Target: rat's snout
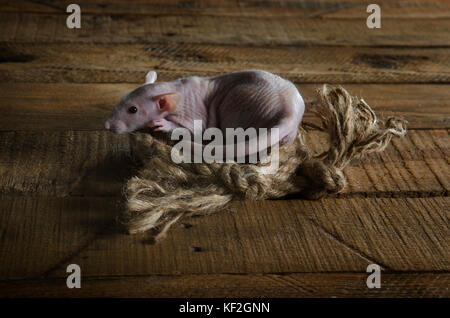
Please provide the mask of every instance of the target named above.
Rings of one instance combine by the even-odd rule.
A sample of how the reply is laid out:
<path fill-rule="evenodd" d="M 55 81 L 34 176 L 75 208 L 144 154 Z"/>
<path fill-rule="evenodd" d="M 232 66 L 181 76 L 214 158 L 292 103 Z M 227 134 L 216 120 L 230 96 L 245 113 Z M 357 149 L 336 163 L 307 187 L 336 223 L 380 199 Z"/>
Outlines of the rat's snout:
<path fill-rule="evenodd" d="M 127 128 L 125 124 L 121 121 L 113 121 L 109 119 L 105 123 L 105 129 L 106 129 L 114 133 L 119 134 L 126 132 Z"/>

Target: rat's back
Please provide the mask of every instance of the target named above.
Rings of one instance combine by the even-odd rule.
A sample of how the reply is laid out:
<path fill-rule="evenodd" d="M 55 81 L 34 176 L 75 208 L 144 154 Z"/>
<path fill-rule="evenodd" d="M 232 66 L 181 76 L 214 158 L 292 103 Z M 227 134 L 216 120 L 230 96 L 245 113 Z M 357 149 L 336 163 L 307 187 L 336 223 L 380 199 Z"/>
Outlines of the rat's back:
<path fill-rule="evenodd" d="M 284 142 L 291 142 L 295 137 L 305 109 L 304 101 L 294 84 L 289 81 L 269 72 L 261 70 L 245 70 L 210 78 L 212 88 L 207 102 L 209 110 L 208 126 L 221 128 L 223 130 L 227 128 L 273 128 L 280 128 L 280 138 Z"/>

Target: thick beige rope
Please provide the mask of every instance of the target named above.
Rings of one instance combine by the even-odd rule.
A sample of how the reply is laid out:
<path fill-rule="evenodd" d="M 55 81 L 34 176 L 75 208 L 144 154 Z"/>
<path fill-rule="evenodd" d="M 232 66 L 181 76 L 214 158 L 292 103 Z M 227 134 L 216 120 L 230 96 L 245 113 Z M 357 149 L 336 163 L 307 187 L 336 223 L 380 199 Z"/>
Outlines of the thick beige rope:
<path fill-rule="evenodd" d="M 331 88 L 325 85 L 318 91 L 319 104 L 314 112 L 320 119 L 323 126 L 317 128 L 326 132 L 329 136 L 329 149 L 324 153 L 315 155 L 306 146 L 303 139 L 304 131 L 300 128 L 300 133 L 294 143 L 279 148 L 279 167 L 275 173 L 267 174 L 268 164 L 211 163 L 187 163 L 175 164 L 171 158 L 172 146 L 147 134 L 139 134 L 136 139 L 135 151 L 144 164 L 138 175 L 130 179 L 126 186 L 127 207 L 123 222 L 130 233 L 143 232 L 154 228 L 160 230 L 156 239 L 163 237 L 171 225 L 182 217 L 212 213 L 224 208 L 227 203 L 234 199 L 258 200 L 282 197 L 291 193 L 300 193 L 308 199 L 317 199 L 328 193 L 337 193 L 343 190 L 347 183 L 342 170 L 352 159 L 359 158 L 368 153 L 383 151 L 393 136 L 402 136 L 406 134 L 406 120 L 390 117 L 384 122 L 378 121 L 373 111 L 365 101 L 351 96 L 343 87 Z"/>

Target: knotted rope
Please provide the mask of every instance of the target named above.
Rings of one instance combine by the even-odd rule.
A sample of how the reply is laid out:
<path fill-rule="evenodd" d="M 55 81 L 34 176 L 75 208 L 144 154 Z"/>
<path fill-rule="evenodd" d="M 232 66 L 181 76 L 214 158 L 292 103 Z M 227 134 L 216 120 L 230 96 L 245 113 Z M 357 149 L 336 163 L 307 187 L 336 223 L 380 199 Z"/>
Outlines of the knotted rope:
<path fill-rule="evenodd" d="M 130 233 L 143 232 L 154 228 L 160 230 L 155 239 L 163 237 L 171 225 L 182 217 L 212 213 L 224 208 L 232 199 L 259 200 L 282 197 L 292 193 L 299 193 L 309 199 L 317 199 L 328 193 L 339 193 L 344 189 L 347 183 L 342 170 L 352 159 L 359 158 L 368 153 L 383 151 L 394 136 L 404 136 L 406 132 L 406 120 L 390 117 L 385 122 L 379 121 L 371 108 L 364 100 L 353 97 L 342 87 L 332 88 L 325 85 L 318 91 L 318 105 L 314 111 L 321 121 L 321 126 L 309 125 L 326 132 L 329 139 L 329 149 L 321 154 L 315 154 L 305 145 L 303 128 L 294 142 L 279 148 L 278 169 L 269 173 L 270 166 L 266 163 L 251 164 L 225 163 L 185 163 L 175 164 L 171 158 L 172 146 L 147 134 L 138 134 L 135 140 L 135 152 L 143 162 L 143 166 L 137 175 L 129 180 L 125 190 L 128 205 L 122 220 Z"/>

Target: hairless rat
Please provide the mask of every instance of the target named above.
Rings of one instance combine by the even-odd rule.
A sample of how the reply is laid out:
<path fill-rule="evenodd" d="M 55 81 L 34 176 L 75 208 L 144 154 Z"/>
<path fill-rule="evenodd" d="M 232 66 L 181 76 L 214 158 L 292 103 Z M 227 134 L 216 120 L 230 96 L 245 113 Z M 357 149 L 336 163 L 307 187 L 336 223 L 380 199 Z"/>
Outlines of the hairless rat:
<path fill-rule="evenodd" d="M 178 127 L 184 127 L 194 133 L 194 120 L 202 120 L 202 131 L 208 128 L 218 128 L 223 131 L 227 128 L 268 128 L 279 128 L 279 144 L 291 143 L 295 138 L 305 109 L 304 102 L 299 92 L 293 83 L 274 74 L 261 70 L 244 70 L 213 77 L 188 77 L 169 82 L 161 82 L 155 83 L 157 76 L 156 71 L 149 71 L 146 76 L 144 84 L 122 98 L 105 124 L 105 128 L 117 134 L 130 132 L 150 126 L 156 131 L 169 132 Z"/>

